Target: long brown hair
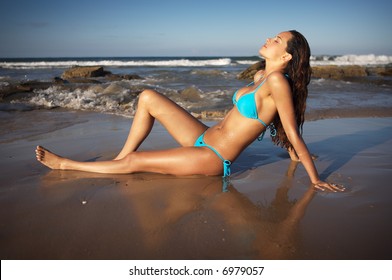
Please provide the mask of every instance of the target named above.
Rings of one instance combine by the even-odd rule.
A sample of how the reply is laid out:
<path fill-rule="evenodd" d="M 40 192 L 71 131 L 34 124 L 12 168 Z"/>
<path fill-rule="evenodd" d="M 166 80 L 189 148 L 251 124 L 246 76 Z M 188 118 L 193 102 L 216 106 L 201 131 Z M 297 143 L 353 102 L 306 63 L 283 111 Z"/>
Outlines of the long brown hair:
<path fill-rule="evenodd" d="M 286 67 L 285 72 L 289 77 L 289 82 L 292 90 L 295 113 L 296 120 L 300 134 L 302 134 L 303 128 L 303 124 L 305 119 L 306 101 L 308 94 L 308 89 L 307 87 L 311 78 L 311 68 L 309 63 L 311 52 L 307 41 L 302 34 L 295 30 L 290 30 L 292 38 L 288 41 L 286 51 L 293 56 Z M 292 147 L 283 128 L 279 115 L 277 114 L 273 121 L 273 123 L 277 131 L 276 136 L 272 137 L 273 142 L 278 145 L 287 149 Z"/>

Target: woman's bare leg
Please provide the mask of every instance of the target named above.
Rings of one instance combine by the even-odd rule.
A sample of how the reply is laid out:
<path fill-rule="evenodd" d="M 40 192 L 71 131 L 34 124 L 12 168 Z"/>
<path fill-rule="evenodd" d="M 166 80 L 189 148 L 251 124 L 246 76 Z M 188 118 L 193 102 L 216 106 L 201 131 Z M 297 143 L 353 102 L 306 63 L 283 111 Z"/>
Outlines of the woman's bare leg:
<path fill-rule="evenodd" d="M 118 160 L 91 162 L 80 162 L 61 157 L 42 147 L 38 146 L 36 150 L 36 154 L 37 160 L 51 169 L 72 170 L 111 174 L 125 174 L 139 172 L 149 172 L 178 175 L 192 175 L 196 174 L 211 175 L 217 175 L 221 174 L 223 169 L 221 160 L 210 149 L 203 147 L 182 147 L 174 149 L 156 151 L 136 152 L 132 152 L 123 158 Z"/>
<path fill-rule="evenodd" d="M 130 153 L 135 151 L 149 134 L 153 126 L 155 119 L 157 119 L 168 131 L 179 144 L 183 146 L 192 146 L 199 135 L 207 129 L 207 126 L 202 123 L 178 105 L 163 95 L 153 90 L 145 90 L 140 94 L 136 113 L 128 137 L 124 146 L 115 159 L 118 160 L 123 158 Z"/>
<path fill-rule="evenodd" d="M 143 171 L 181 175 L 200 174 L 206 174 L 210 175 L 219 174 L 222 170 L 220 159 L 215 156 L 215 154 L 208 149 L 192 147 L 195 141 L 208 127 L 195 118 L 185 110 L 166 97 L 153 90 L 145 90 L 140 95 L 136 114 L 126 142 L 123 148 L 117 157 L 113 161 L 90 162 L 80 162 L 61 157 L 49 151 L 42 147 L 38 146 L 36 150 L 36 156 L 38 161 L 52 169 L 73 170 L 102 173 L 131 173 Z M 168 131 L 184 148 L 152 152 L 135 152 L 140 145 L 150 132 L 154 123 L 156 118 Z M 210 157 L 212 152 L 212 161 L 204 161 L 203 158 Z M 211 162 L 216 162 L 216 168 L 206 168 L 211 165 L 215 165 Z M 194 158 L 195 162 L 190 162 L 188 158 Z"/>

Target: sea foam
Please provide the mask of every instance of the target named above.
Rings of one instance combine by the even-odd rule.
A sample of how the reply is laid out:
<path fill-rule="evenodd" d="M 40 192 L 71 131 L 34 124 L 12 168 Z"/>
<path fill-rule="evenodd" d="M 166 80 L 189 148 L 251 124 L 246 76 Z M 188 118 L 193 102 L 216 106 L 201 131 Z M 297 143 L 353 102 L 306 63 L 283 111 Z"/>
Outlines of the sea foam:
<path fill-rule="evenodd" d="M 41 61 L 12 61 L 0 62 L 0 67 L 11 69 L 24 69 L 47 68 L 66 68 L 74 66 L 95 66 L 97 65 L 111 67 L 135 67 L 139 66 L 150 67 L 193 67 L 216 66 L 226 66 L 231 64 L 231 59 L 227 58 L 207 59 L 203 60 L 195 59 L 166 59 L 151 60 L 145 60 L 133 59 L 128 60 L 124 59 L 115 60 L 90 60 L 48 61 L 43 60 Z"/>
<path fill-rule="evenodd" d="M 35 91 L 36 95 L 27 100 L 28 103 L 35 106 L 49 108 L 54 108 L 59 107 L 74 110 L 88 110 L 108 113 L 112 113 L 129 116 L 134 114 L 134 107 L 135 99 L 130 95 L 129 90 L 125 89 L 119 90 L 114 94 L 108 94 L 104 92 L 98 92 L 92 88 L 85 90 L 78 88 L 72 91 L 59 88 L 59 87 L 54 86 L 47 89 Z"/>

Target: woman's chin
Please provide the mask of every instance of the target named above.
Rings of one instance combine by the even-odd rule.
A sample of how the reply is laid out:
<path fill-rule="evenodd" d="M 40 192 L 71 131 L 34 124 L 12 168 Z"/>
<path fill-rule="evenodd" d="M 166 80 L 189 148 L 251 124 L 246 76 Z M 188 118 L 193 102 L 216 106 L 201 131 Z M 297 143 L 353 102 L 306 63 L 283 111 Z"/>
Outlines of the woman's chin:
<path fill-rule="evenodd" d="M 265 58 L 264 52 L 265 48 L 266 47 L 262 47 L 259 51 L 259 55 L 264 58 Z"/>

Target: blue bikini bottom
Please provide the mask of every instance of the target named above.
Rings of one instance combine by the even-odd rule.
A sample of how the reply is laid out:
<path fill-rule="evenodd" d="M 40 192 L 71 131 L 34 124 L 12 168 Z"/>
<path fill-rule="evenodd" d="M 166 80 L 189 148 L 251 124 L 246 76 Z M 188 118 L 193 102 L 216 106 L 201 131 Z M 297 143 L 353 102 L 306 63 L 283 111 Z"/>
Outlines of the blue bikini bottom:
<path fill-rule="evenodd" d="M 223 164 L 223 176 L 224 178 L 230 176 L 231 172 L 230 168 L 231 164 L 231 161 L 229 160 L 224 159 L 221 155 L 216 149 L 209 145 L 204 142 L 204 136 L 205 132 L 199 136 L 194 145 L 196 147 L 206 147 L 210 149 L 222 160 Z"/>

